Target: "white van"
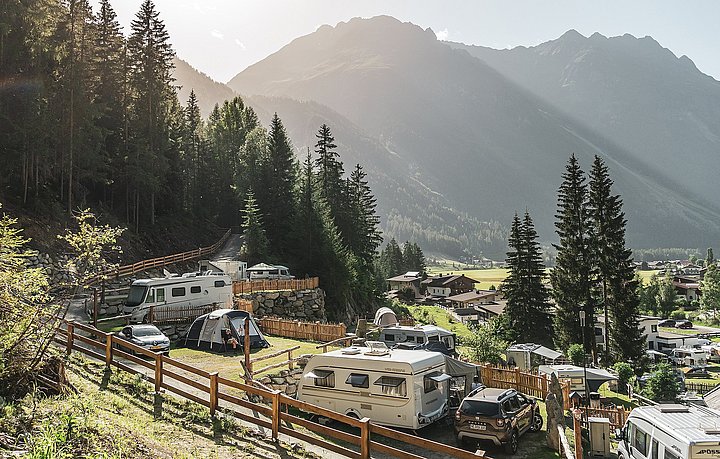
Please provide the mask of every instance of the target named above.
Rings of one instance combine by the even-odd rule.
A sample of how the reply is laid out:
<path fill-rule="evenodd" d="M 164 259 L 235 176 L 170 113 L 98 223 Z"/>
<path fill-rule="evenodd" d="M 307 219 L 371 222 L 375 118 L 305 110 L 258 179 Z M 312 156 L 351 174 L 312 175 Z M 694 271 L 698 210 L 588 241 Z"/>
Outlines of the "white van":
<path fill-rule="evenodd" d="M 448 350 L 454 353 L 456 345 L 456 334 L 435 325 L 429 325 L 407 326 L 395 325 L 382 328 L 378 340 L 384 342 L 389 348 L 401 344 L 408 344 L 412 346 L 421 346 L 436 342 L 443 343 Z"/>
<path fill-rule="evenodd" d="M 289 268 L 281 265 L 271 265 L 263 263 L 260 263 L 246 269 L 250 280 L 271 279 L 275 280 L 276 279 L 284 280 L 289 279 L 295 279 L 289 272 Z"/>
<path fill-rule="evenodd" d="M 684 366 L 701 366 L 707 364 L 707 355 L 705 351 L 701 349 L 691 348 L 675 348 L 671 350 L 669 357 L 671 362 L 677 365 Z"/>
<path fill-rule="evenodd" d="M 618 447 L 618 459 L 720 459 L 720 412 L 704 407 L 673 404 L 658 404 L 660 405 L 638 407 L 632 410 L 624 427 L 616 431 L 619 442 Z"/>
<path fill-rule="evenodd" d="M 366 417 L 378 424 L 415 430 L 429 425 L 448 414 L 448 382 L 451 378 L 445 371 L 445 357 L 441 353 L 418 350 L 390 350 L 382 342 L 367 342 L 368 347 L 351 347 L 313 356 L 309 359 L 297 389 L 297 399 L 359 419 Z"/>
<path fill-rule="evenodd" d="M 163 309 L 177 309 L 199 307 L 215 304 L 227 308 L 231 308 L 233 296 L 232 289 L 232 282 L 229 276 L 221 273 L 206 272 L 202 273 L 186 273 L 181 276 L 173 275 L 163 278 L 138 279 L 132 283 L 123 310 L 124 314 L 131 314 L 130 322 L 147 322 L 150 306 L 169 306 Z"/>

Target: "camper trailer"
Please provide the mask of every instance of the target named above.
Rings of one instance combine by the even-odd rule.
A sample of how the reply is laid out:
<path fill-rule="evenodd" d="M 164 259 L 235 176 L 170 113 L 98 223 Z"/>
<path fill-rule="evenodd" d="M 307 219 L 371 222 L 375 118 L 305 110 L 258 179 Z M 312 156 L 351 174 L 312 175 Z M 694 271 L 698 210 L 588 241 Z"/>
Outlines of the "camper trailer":
<path fill-rule="evenodd" d="M 297 399 L 340 413 L 360 419 L 367 417 L 377 424 L 416 430 L 429 425 L 446 415 L 448 411 L 448 382 L 452 377 L 445 372 L 445 355 L 428 351 L 390 350 L 383 343 L 369 341 L 366 347 L 352 347 L 312 356 L 307 363 L 297 389 Z"/>
<path fill-rule="evenodd" d="M 250 280 L 270 279 L 275 280 L 275 279 L 286 280 L 295 278 L 289 272 L 289 268 L 279 265 L 269 265 L 264 263 L 260 263 L 246 269 Z"/>
<path fill-rule="evenodd" d="M 537 344 L 529 343 L 523 344 L 515 344 L 509 347 L 506 353 L 509 366 L 515 366 L 522 370 L 536 369 L 540 364 L 552 364 L 557 359 L 563 356 L 561 353 L 549 348 Z"/>
<path fill-rule="evenodd" d="M 232 290 L 232 282 L 229 276 L 219 273 L 207 272 L 201 273 L 186 273 L 181 276 L 173 275 L 163 278 L 140 279 L 133 282 L 124 306 L 123 313 L 131 315 L 130 322 L 146 322 L 151 306 L 161 306 L 170 310 L 205 306 L 215 304 L 227 307 L 231 307 L 233 295 Z"/>
<path fill-rule="evenodd" d="M 657 404 L 659 405 L 638 407 L 632 410 L 623 428 L 616 431 L 619 442 L 618 447 L 618 457 L 623 459 L 644 458 L 673 459 L 710 459 L 720 457 L 720 412 L 705 407 L 674 404 Z"/>
<path fill-rule="evenodd" d="M 406 326 L 395 325 L 382 328 L 378 339 L 389 347 L 399 346 L 400 347 L 406 347 L 410 345 L 414 347 L 423 347 L 432 343 L 442 343 L 451 354 L 455 354 L 456 340 L 455 334 L 435 325 L 428 325 Z"/>
<path fill-rule="evenodd" d="M 707 364 L 707 355 L 705 351 L 701 349 L 689 348 L 675 348 L 671 350 L 669 357 L 671 362 L 680 366 L 701 366 Z"/>
<path fill-rule="evenodd" d="M 570 390 L 585 395 L 585 374 L 587 377 L 587 386 L 590 392 L 596 392 L 603 383 L 613 380 L 618 380 L 617 376 L 605 370 L 596 368 L 589 367 L 585 368 L 573 365 L 539 365 L 539 373 L 549 378 L 551 374 L 555 373 L 559 380 L 569 379 L 570 383 Z"/>
<path fill-rule="evenodd" d="M 199 263 L 199 271 L 202 272 L 210 271 L 217 272 L 221 272 L 228 275 L 233 282 L 237 282 L 247 280 L 247 263 L 242 261 L 230 260 L 201 260 Z"/>

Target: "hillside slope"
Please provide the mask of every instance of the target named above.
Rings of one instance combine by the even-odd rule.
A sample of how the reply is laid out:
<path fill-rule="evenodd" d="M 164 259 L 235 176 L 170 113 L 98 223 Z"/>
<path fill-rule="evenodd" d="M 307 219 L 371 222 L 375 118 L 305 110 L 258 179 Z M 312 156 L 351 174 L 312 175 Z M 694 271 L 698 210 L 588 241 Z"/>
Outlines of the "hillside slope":
<path fill-rule="evenodd" d="M 469 53 L 440 43 L 432 32 L 385 16 L 368 19 L 354 19 L 335 27 L 323 26 L 313 33 L 297 39 L 273 55 L 241 72 L 227 84 L 242 94 L 276 96 L 321 103 L 338 112 L 373 137 L 406 164 L 405 178 L 418 180 L 451 203 L 453 208 L 482 220 L 509 222 L 515 211 L 531 210 L 543 239 L 552 240 L 556 193 L 566 159 L 573 151 L 587 170 L 595 153 L 605 158 L 627 206 L 629 243 L 637 247 L 664 246 L 704 246 L 720 237 L 720 209 L 679 184 L 694 180 L 681 169 L 662 169 L 654 164 L 662 158 L 646 157 L 630 149 L 631 145 L 598 131 L 590 122 L 569 115 Z M 423 213 L 411 217 L 420 222 Z M 636 142 L 643 142 L 641 131 Z M 391 200 L 393 196 L 379 196 Z"/>

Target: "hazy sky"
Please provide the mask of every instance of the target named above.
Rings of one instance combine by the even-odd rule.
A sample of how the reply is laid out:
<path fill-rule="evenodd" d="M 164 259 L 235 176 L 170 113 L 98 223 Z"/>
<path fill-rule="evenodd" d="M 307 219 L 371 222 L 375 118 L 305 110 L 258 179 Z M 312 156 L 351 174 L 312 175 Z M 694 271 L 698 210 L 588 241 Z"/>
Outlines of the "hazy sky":
<path fill-rule="evenodd" d="M 426 0 L 154 0 L 161 18 L 165 23 L 178 56 L 218 81 L 226 82 L 243 69 L 278 50 L 295 38 L 312 32 L 324 24 L 334 25 L 354 17 L 369 17 L 384 14 L 414 23 L 424 28 L 430 27 L 442 39 L 497 48 L 534 45 L 556 38 L 572 27 L 587 37 L 596 31 L 609 37 L 629 33 L 638 37 L 649 35 L 679 56 L 686 54 L 700 70 L 720 80 L 720 1 L 614 0 L 526 0 L 520 1 L 502 0 L 466 1 Z M 126 34 L 142 0 L 111 0 Z"/>

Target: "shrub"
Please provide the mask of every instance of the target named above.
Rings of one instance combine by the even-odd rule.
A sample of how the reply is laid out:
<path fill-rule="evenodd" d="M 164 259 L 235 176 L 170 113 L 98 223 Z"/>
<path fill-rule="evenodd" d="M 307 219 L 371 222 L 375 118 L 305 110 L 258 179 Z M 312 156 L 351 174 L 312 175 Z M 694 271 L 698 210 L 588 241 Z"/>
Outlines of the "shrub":
<path fill-rule="evenodd" d="M 614 366 L 614 370 L 618 373 L 618 377 L 620 385 L 620 387 L 623 392 L 627 392 L 627 386 L 634 374 L 634 370 L 630 364 L 626 362 L 617 362 Z"/>
<path fill-rule="evenodd" d="M 684 320 L 688 317 L 684 311 L 678 309 L 671 312 L 670 317 L 671 319 L 680 320 Z"/>
<path fill-rule="evenodd" d="M 582 344 L 573 344 L 568 347 L 567 354 L 568 358 L 572 361 L 574 365 L 582 365 L 585 357 L 585 353 Z"/>
<path fill-rule="evenodd" d="M 674 401 L 677 397 L 679 393 L 679 386 L 673 368 L 668 364 L 662 363 L 657 365 L 656 369 L 652 374 L 648 380 L 644 392 L 645 396 L 656 401 Z"/>

